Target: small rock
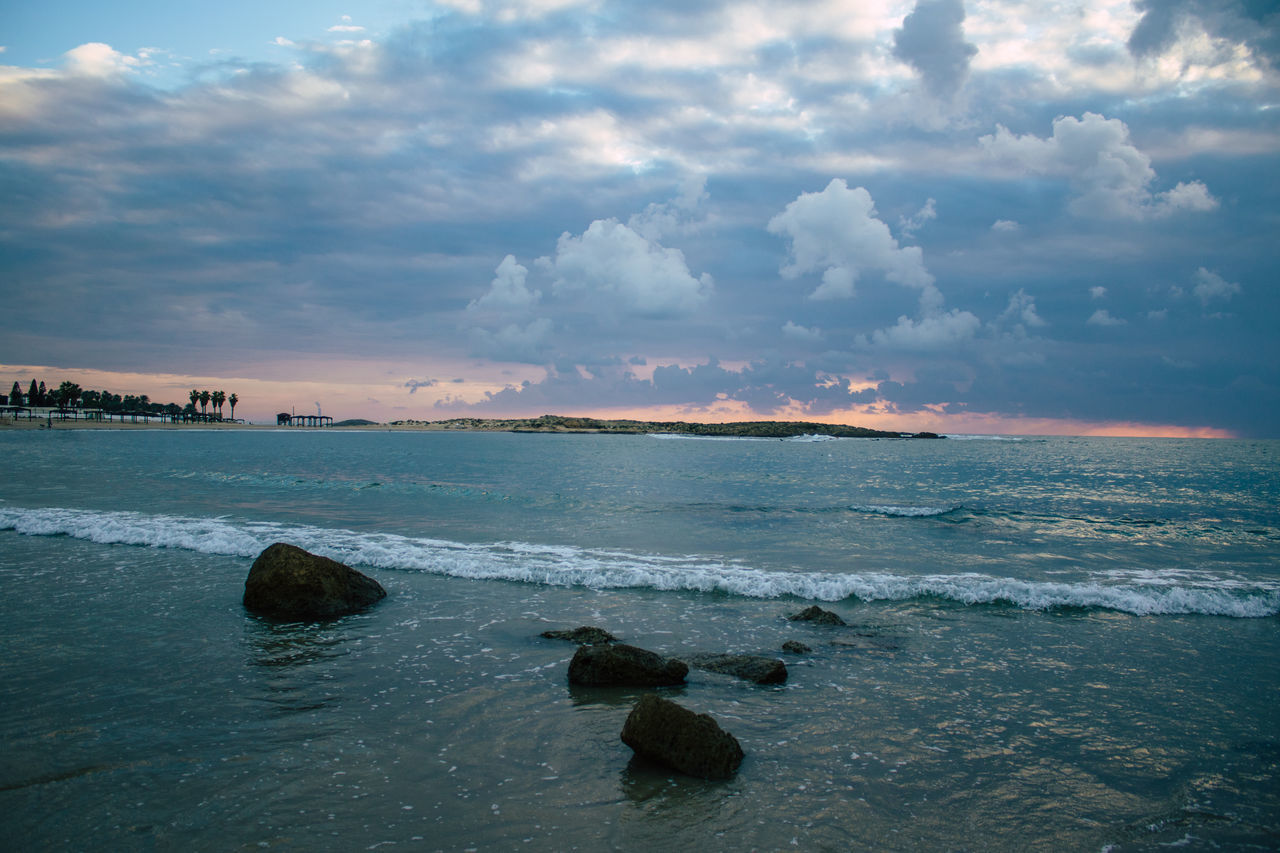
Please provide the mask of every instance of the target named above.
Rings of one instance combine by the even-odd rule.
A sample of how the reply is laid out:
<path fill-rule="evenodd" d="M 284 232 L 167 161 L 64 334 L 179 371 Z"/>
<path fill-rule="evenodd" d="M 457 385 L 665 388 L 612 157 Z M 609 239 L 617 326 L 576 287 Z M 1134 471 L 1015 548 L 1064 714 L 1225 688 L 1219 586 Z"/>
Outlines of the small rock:
<path fill-rule="evenodd" d="M 732 777 L 741 763 L 744 753 L 736 739 L 707 714 L 698 714 L 676 703 L 653 694 L 647 694 L 641 698 L 628 717 L 621 732 L 621 739 L 638 754 L 692 776 L 711 779 L 726 779 Z"/>
<path fill-rule="evenodd" d="M 373 579 L 341 563 L 285 543 L 275 543 L 264 550 L 256 559 L 245 582 L 243 603 L 246 608 L 262 615 L 285 620 L 314 620 L 335 618 L 362 610 L 385 597 L 387 592 Z"/>
<path fill-rule="evenodd" d="M 788 674 L 785 664 L 780 660 L 763 656 L 734 654 L 693 655 L 688 661 L 699 669 L 731 675 L 760 684 L 780 684 L 787 680 Z"/>
<path fill-rule="evenodd" d="M 843 626 L 847 624 L 838 614 L 823 609 L 815 605 L 788 617 L 789 621 L 806 621 L 818 624 Z"/>
<path fill-rule="evenodd" d="M 541 633 L 542 638 L 567 640 L 579 644 L 601 644 L 617 642 L 617 638 L 609 632 L 597 627 L 589 626 L 583 626 L 570 630 L 550 630 Z"/>
<path fill-rule="evenodd" d="M 583 686 L 622 686 L 651 687 L 676 685 L 684 682 L 689 667 L 681 660 L 663 657 L 653 652 L 625 644 L 602 644 L 598 645 L 581 645 L 570 662 L 568 676 L 570 683 Z"/>
<path fill-rule="evenodd" d="M 805 654 L 812 651 L 812 648 L 803 643 L 794 640 L 790 640 L 783 643 L 782 647 L 782 651 L 794 654 Z"/>

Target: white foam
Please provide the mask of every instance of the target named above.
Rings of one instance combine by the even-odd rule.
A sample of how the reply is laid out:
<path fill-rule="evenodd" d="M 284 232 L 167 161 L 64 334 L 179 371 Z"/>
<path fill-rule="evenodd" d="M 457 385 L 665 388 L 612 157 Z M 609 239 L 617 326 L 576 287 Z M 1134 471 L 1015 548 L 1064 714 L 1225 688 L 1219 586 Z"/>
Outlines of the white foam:
<path fill-rule="evenodd" d="M 643 588 L 666 591 L 717 592 L 756 598 L 792 597 L 817 601 L 866 600 L 901 600 L 932 596 L 972 605 L 1004 603 L 1033 611 L 1064 607 L 1101 608 L 1141 615 L 1170 614 L 1203 614 L 1236 617 L 1265 617 L 1280 613 L 1280 584 L 1225 579 L 1217 584 L 1201 573 L 1192 584 L 1184 580 L 1158 586 L 1135 577 L 1123 582 L 1090 581 L 1081 583 L 1030 581 L 974 573 L 910 576 L 876 572 L 844 574 L 760 570 L 737 562 L 691 555 L 672 556 L 514 542 L 471 544 L 426 538 L 218 518 L 194 518 L 58 508 L 27 509 L 0 506 L 0 529 L 31 535 L 64 535 L 97 543 L 176 548 L 202 553 L 251 558 L 275 541 L 285 541 L 352 565 L 400 571 L 418 571 L 447 576 L 593 588 Z"/>

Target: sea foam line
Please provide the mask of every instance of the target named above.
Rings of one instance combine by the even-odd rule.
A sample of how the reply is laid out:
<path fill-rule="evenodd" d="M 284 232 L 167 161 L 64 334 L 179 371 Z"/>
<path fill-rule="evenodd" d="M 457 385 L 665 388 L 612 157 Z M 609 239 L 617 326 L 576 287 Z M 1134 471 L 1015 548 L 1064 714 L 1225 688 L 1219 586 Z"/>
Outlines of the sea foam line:
<path fill-rule="evenodd" d="M 853 598 L 869 601 L 938 597 L 970 605 L 1003 603 L 1034 611 L 1066 607 L 1110 609 L 1139 615 L 1200 614 L 1247 618 L 1280 614 L 1280 585 L 1199 582 L 1165 586 L 1142 583 L 1070 583 L 1017 580 L 974 573 L 908 576 L 880 572 L 834 573 L 767 571 L 734 562 L 695 556 L 668 556 L 517 542 L 473 544 L 398 535 L 214 518 L 191 518 L 137 513 L 56 508 L 0 508 L 0 528 L 28 535 L 63 535 L 97 543 L 185 549 L 201 553 L 250 558 L 278 540 L 357 566 L 467 578 L 595 588 L 644 588 L 665 591 L 717 592 L 756 598 L 792 597 L 832 602 Z"/>

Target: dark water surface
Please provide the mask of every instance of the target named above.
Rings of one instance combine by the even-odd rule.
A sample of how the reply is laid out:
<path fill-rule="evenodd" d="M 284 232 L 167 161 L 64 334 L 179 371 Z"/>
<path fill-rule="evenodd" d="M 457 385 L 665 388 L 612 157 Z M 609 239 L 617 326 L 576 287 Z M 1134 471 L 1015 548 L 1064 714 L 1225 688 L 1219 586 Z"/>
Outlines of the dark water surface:
<path fill-rule="evenodd" d="M 0 828 L 15 850 L 643 849 L 694 844 L 711 849 L 1258 849 L 1280 847 L 1280 443 L 1101 439 L 768 442 L 490 434 L 49 431 L 0 434 L 7 470 L 0 488 Z M 748 756 L 731 782 L 688 780 L 638 762 L 617 737 L 638 691 L 571 689 L 564 675 L 574 647 L 537 634 L 580 624 L 599 624 L 635 644 L 670 654 L 730 651 L 775 654 L 788 638 L 814 648 L 789 662 L 788 684 L 763 688 L 697 670 L 671 698 L 714 716 L 741 741 Z M 390 597 L 359 616 L 318 624 L 276 624 L 247 615 L 239 603 L 251 558 L 278 538 L 345 560 L 380 580 Z M 784 619 L 815 600 L 843 615 L 851 627 L 825 630 Z"/>

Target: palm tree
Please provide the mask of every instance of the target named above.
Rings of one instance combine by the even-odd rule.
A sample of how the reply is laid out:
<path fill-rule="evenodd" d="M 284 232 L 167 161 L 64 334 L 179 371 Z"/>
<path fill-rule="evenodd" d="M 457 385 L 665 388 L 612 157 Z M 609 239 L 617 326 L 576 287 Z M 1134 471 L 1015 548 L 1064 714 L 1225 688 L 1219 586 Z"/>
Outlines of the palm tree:
<path fill-rule="evenodd" d="M 217 413 L 220 420 L 222 416 L 221 408 L 226 398 L 225 391 L 218 390 L 211 393 L 211 399 Z"/>
<path fill-rule="evenodd" d="M 200 391 L 193 389 L 189 393 L 189 399 L 193 409 L 198 402 L 200 398 Z"/>
<path fill-rule="evenodd" d="M 231 419 L 234 420 L 234 409 L 238 402 L 238 398 L 237 394 L 233 392 L 234 393 L 230 394 L 227 400 L 231 408 Z"/>
<path fill-rule="evenodd" d="M 208 390 L 204 390 L 199 393 L 199 400 L 201 407 L 202 416 L 207 415 L 207 406 L 211 398 L 211 394 Z"/>

